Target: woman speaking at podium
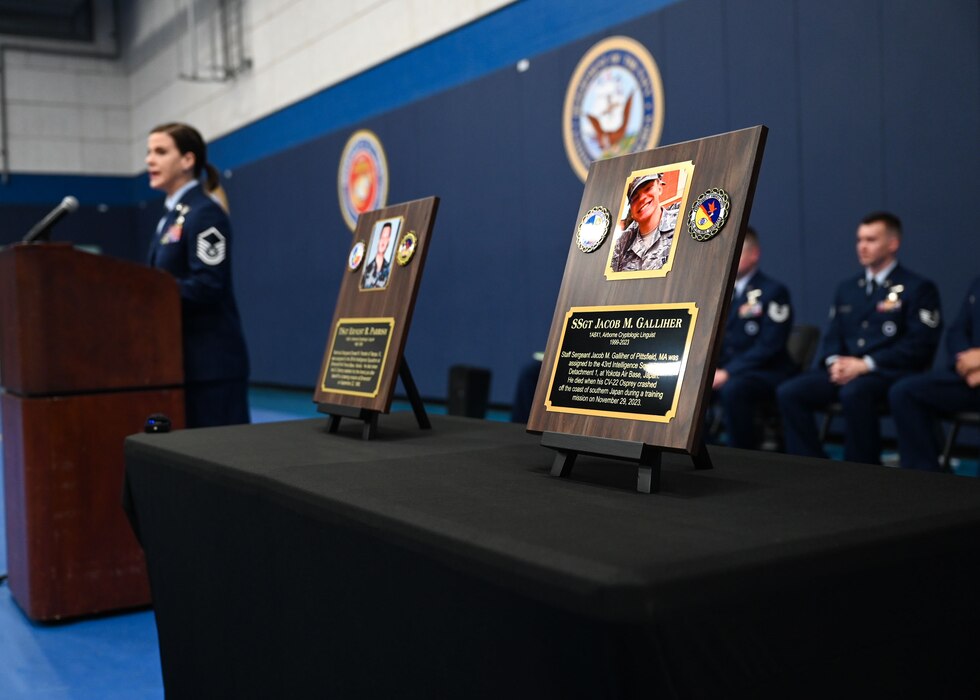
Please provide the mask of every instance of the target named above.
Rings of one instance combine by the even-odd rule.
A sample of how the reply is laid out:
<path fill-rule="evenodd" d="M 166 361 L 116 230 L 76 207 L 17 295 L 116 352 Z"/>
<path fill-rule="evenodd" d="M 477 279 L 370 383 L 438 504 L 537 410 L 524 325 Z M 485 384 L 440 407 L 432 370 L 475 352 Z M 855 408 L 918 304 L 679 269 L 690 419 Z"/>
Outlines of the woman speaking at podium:
<path fill-rule="evenodd" d="M 159 222 L 149 250 L 148 264 L 171 273 L 178 281 L 181 296 L 186 402 L 186 424 L 188 428 L 244 423 L 249 422 L 247 387 L 249 364 L 241 323 L 232 288 L 230 223 L 226 211 L 215 197 L 222 196 L 217 170 L 207 162 L 206 144 L 198 131 L 187 124 L 171 123 L 155 127 L 148 136 L 146 162 L 150 186 L 165 193 L 166 212 Z"/>

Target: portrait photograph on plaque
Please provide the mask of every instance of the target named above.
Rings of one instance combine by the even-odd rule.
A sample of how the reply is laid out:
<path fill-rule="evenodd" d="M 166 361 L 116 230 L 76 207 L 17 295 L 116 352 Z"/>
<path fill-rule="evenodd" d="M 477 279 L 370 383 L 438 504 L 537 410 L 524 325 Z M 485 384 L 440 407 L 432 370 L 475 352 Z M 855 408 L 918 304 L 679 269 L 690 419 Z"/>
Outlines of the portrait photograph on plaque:
<path fill-rule="evenodd" d="M 387 288 L 392 266 L 394 252 L 403 220 L 401 216 L 376 222 L 367 249 L 366 260 L 361 277 L 360 288 L 366 291 L 382 290 Z"/>
<path fill-rule="evenodd" d="M 331 415 L 331 432 L 335 432 L 342 417 L 364 421 L 364 438 L 372 437 L 376 429 L 378 414 L 389 412 L 396 385 L 400 378 L 422 427 L 424 413 L 403 354 L 417 297 L 438 205 L 438 197 L 429 197 L 362 213 L 357 217 L 351 254 L 342 262 L 351 273 L 343 276 L 313 399 L 319 411 Z M 396 251 L 410 232 L 411 254 L 396 261 Z"/>
<path fill-rule="evenodd" d="M 608 280 L 666 276 L 673 265 L 677 229 L 683 227 L 688 192 L 694 169 L 694 164 L 689 161 L 638 170 L 630 173 L 625 181 L 615 229 L 609 252 L 605 275 Z"/>
<path fill-rule="evenodd" d="M 577 216 L 570 217 L 568 254 L 527 427 L 529 432 L 542 435 L 542 444 L 557 451 L 551 474 L 567 477 L 578 453 L 637 461 L 639 491 L 658 490 L 661 452 L 687 453 L 698 468 L 711 465 L 702 441 L 703 419 L 742 245 L 768 130 L 759 126 L 591 163 Z M 610 235 L 602 238 L 603 211 L 611 212 Z"/>

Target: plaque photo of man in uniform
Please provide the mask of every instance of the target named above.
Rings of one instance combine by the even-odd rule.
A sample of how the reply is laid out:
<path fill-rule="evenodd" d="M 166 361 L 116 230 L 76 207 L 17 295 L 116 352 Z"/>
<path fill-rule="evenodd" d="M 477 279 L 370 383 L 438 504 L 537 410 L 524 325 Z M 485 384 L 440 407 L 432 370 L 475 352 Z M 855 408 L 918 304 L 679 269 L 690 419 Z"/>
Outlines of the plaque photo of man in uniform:
<path fill-rule="evenodd" d="M 682 224 L 693 167 L 692 163 L 686 162 L 631 172 L 625 184 L 621 207 L 605 274 L 607 279 L 616 279 L 666 276 L 673 264 L 675 233 L 680 218 Z"/>
<path fill-rule="evenodd" d="M 395 218 L 379 220 L 375 225 L 369 242 L 368 253 L 360 282 L 360 290 L 384 290 L 388 284 L 395 244 L 402 224 L 402 217 Z"/>

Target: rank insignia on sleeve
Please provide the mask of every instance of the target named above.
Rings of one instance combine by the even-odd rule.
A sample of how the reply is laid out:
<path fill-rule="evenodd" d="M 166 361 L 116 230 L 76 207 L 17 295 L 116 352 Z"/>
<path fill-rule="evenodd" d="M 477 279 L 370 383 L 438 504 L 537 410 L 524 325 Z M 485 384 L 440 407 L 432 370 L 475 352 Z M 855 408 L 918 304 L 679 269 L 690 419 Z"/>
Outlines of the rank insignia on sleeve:
<path fill-rule="evenodd" d="M 774 301 L 771 301 L 768 307 L 768 315 L 770 319 L 776 323 L 783 323 L 789 319 L 791 308 L 789 304 L 781 305 Z"/>
<path fill-rule="evenodd" d="M 197 256 L 205 265 L 214 266 L 218 265 L 224 261 L 226 256 L 226 239 L 215 227 L 211 227 L 197 236 Z"/>
<path fill-rule="evenodd" d="M 932 311 L 925 309 L 919 309 L 919 318 L 922 323 L 927 326 L 934 329 L 938 327 L 941 319 L 939 309 Z"/>

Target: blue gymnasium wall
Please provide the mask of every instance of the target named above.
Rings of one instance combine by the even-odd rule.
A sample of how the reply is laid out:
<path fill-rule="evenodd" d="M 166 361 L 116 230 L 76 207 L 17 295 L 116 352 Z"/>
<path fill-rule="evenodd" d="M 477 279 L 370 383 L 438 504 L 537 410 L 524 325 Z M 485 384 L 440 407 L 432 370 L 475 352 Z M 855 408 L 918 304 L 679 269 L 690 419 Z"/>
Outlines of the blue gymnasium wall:
<path fill-rule="evenodd" d="M 583 187 L 568 165 L 562 144 L 561 113 L 567 82 L 583 53 L 604 35 L 627 34 L 648 45 L 663 75 L 666 107 L 663 145 L 762 123 L 771 128 L 752 217 L 763 238 L 765 267 L 792 287 L 799 322 L 821 324 L 838 279 L 857 271 L 853 243 L 856 221 L 870 209 L 891 208 L 906 222 L 901 260 L 939 283 L 947 314 L 953 314 L 980 259 L 976 225 L 968 204 L 980 189 L 976 166 L 980 126 L 980 13 L 974 0 L 921 3 L 891 0 L 684 0 L 630 19 L 639 3 L 617 3 L 618 21 L 604 30 L 598 3 L 559 3 L 555 0 L 526 0 L 214 142 L 211 159 L 234 172 L 226 184 L 234 212 L 236 285 L 257 381 L 310 387 L 315 381 L 351 237 L 339 213 L 335 185 L 339 156 L 349 134 L 359 127 L 374 130 L 386 147 L 392 203 L 435 194 L 442 200 L 406 354 L 424 396 L 444 397 L 449 366 L 460 363 L 492 368 L 492 401 L 509 403 L 518 369 L 545 342 Z M 116 215 L 137 229 L 115 253 L 130 258 L 135 240 L 141 252 L 159 212 L 140 184 L 129 184 L 130 206 Z M 571 19 L 554 22 L 562 31 L 528 33 L 528 26 L 550 27 L 547 11 L 568 6 Z M 512 65 L 522 55 L 531 59 L 530 70 L 519 74 Z M 529 38 L 519 51 L 505 33 Z M 454 70 L 465 80 L 438 88 Z M 548 46 L 563 31 L 574 38 Z M 58 236 L 75 239 L 68 222 Z"/>

